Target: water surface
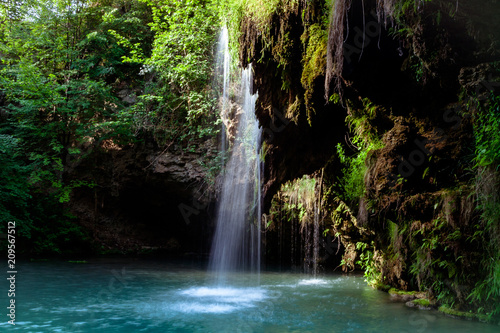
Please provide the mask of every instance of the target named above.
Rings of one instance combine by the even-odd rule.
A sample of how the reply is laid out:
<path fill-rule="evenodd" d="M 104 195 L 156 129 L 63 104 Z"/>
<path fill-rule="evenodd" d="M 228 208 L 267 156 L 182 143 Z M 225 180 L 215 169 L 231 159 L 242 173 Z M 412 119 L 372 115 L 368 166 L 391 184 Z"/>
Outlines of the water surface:
<path fill-rule="evenodd" d="M 387 294 L 368 287 L 361 276 L 335 275 L 320 276 L 315 278 L 299 274 L 262 272 L 259 280 L 253 275 L 241 273 L 230 274 L 226 286 L 212 286 L 212 279 L 200 265 L 193 264 L 134 260 L 98 260 L 83 264 L 59 262 L 20 263 L 18 273 L 16 300 L 16 327 L 8 326 L 4 310 L 4 319 L 0 324 L 0 331 L 49 332 L 441 332 L 498 332 L 498 326 L 449 318 L 435 311 L 425 311 L 407 308 L 403 304 L 392 302 Z M 3 290 L 8 290 L 5 281 L 1 285 Z"/>

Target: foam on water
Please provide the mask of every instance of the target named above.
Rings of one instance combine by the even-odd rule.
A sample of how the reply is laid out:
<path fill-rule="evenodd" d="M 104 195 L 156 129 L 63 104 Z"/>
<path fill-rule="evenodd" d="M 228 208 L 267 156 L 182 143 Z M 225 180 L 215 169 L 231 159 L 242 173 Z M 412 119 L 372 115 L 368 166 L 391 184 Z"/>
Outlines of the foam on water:
<path fill-rule="evenodd" d="M 304 279 L 298 282 L 299 285 L 325 285 L 329 282 L 323 279 Z"/>
<path fill-rule="evenodd" d="M 184 303 L 179 303 L 174 306 L 174 310 L 185 313 L 212 313 L 216 314 L 225 313 L 229 313 L 239 309 L 239 307 L 226 304 L 207 304 L 194 302 L 192 303 L 186 302 Z"/>
<path fill-rule="evenodd" d="M 254 307 L 256 302 L 262 301 L 267 298 L 265 289 L 259 288 L 243 288 L 221 287 L 195 287 L 179 291 L 178 295 L 187 299 L 175 305 L 174 310 L 186 313 L 228 313 L 245 308 Z"/>
<path fill-rule="evenodd" d="M 197 288 L 192 288 L 182 291 L 181 294 L 196 297 L 216 297 L 231 300 L 235 299 L 239 302 L 252 301 L 256 301 L 261 300 L 265 298 L 265 291 L 260 288 L 242 288 L 220 287 L 208 288 L 210 287 L 199 287 Z"/>

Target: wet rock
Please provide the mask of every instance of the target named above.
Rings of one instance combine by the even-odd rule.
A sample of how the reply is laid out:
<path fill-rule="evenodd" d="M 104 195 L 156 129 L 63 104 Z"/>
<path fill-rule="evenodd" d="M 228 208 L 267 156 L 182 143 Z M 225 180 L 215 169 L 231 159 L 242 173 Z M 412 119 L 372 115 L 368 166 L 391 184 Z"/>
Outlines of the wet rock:
<path fill-rule="evenodd" d="M 71 172 L 78 173 L 78 179 L 85 179 L 96 184 L 93 188 L 83 187 L 75 189 L 69 208 L 78 221 L 87 231 L 95 245 L 96 251 L 127 253 L 144 253 L 145 249 L 180 255 L 186 252 L 204 253 L 208 251 L 212 232 L 210 218 L 215 199 L 214 186 L 207 183 L 207 169 L 202 162 L 214 157 L 216 151 L 214 141 L 198 142 L 195 148 L 188 150 L 175 148 L 163 150 L 144 144 L 96 151 Z"/>

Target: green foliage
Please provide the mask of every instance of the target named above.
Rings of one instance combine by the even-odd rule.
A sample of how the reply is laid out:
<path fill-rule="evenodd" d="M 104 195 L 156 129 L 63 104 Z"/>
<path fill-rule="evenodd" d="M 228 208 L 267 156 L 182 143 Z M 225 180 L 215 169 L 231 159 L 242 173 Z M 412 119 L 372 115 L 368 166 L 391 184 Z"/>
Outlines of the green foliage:
<path fill-rule="evenodd" d="M 215 185 L 217 177 L 221 174 L 222 166 L 225 165 L 229 157 L 229 151 L 228 150 L 224 151 L 218 151 L 216 158 L 205 159 L 199 160 L 200 165 L 204 168 L 206 176 L 205 177 L 205 181 L 211 186 Z"/>
<path fill-rule="evenodd" d="M 132 57 L 129 49 L 119 43 L 125 39 L 132 43 L 143 42 L 149 38 L 144 9 L 135 1 L 95 1 L 45 0 L 23 2 L 15 19 L 7 15 L 0 29 L 0 52 L 2 56 L 0 68 L 0 96 L 1 100 L 0 137 L 3 182 L 0 188 L 0 214 L 4 219 L 16 221 L 19 227 L 20 242 L 27 241 L 23 248 L 27 251 L 50 253 L 64 251 L 86 237 L 66 212 L 63 203 L 70 201 L 72 190 L 78 187 L 95 185 L 93 179 L 77 179 L 71 171 L 105 141 L 115 144 L 129 143 L 135 141 L 132 109 L 126 107 L 118 96 L 118 91 L 123 88 L 125 80 L 132 87 L 138 83 L 135 73 L 140 69 L 138 64 L 123 63 L 122 56 Z M 110 33 L 110 29 L 121 34 L 122 40 Z M 145 48 L 141 51 L 146 55 L 149 49 Z"/>
<path fill-rule="evenodd" d="M 403 15 L 409 11 L 411 11 L 416 12 L 420 7 L 425 5 L 425 2 L 429 2 L 433 0 L 416 0 L 418 1 L 410 0 L 402 0 L 404 1 L 400 1 L 396 7 L 396 14 Z"/>
<path fill-rule="evenodd" d="M 397 225 L 387 220 L 390 243 L 385 254 L 395 256 L 408 263 L 407 273 L 410 279 L 410 287 L 423 291 L 428 291 L 432 297 L 437 303 L 444 304 L 453 309 L 471 311 L 484 314 L 491 318 L 498 315 L 499 276 L 497 272 L 499 259 L 497 248 L 494 241 L 496 237 L 481 219 L 470 218 L 473 201 L 471 197 L 472 186 L 465 186 L 450 190 L 444 191 L 438 196 L 430 196 L 417 202 L 410 208 L 405 206 L 404 210 L 419 207 L 425 201 L 428 206 L 433 204 L 434 216 L 429 222 L 417 221 L 406 221 L 403 215 Z M 482 263 L 474 270 L 467 269 L 473 265 L 477 265 L 478 261 Z M 466 246 L 471 252 L 459 251 Z M 470 224 L 458 223 L 467 219 Z"/>
<path fill-rule="evenodd" d="M 355 222 L 355 216 L 354 216 L 352 211 L 351 210 L 344 202 L 337 198 L 335 201 L 336 201 L 338 205 L 337 206 L 332 212 L 331 216 L 333 224 L 334 229 L 338 234 L 338 230 L 342 225 L 342 223 L 346 220 L 353 223 Z"/>
<path fill-rule="evenodd" d="M 250 0 L 246 1 L 242 1 L 245 5 L 245 11 L 251 18 L 257 22 L 257 26 L 262 30 L 268 25 L 272 15 L 275 13 L 281 1 L 279 0 L 272 0 L 268 1 L 262 0 Z M 284 3 L 291 6 L 297 5 L 297 0 L 285 0 Z"/>
<path fill-rule="evenodd" d="M 371 146 L 375 149 L 382 148 L 381 138 L 382 134 L 375 124 L 374 124 L 379 114 L 386 112 L 383 108 L 371 102 L 368 98 L 363 98 L 361 106 L 355 106 L 353 102 L 348 101 L 348 105 L 349 113 L 346 119 L 347 124 L 356 137 L 357 137 L 363 142 L 365 146 Z"/>
<path fill-rule="evenodd" d="M 239 31 L 241 27 L 241 21 L 244 16 L 249 18 L 254 21 L 259 31 L 268 37 L 271 26 L 271 21 L 273 14 L 275 14 L 281 5 L 291 11 L 298 9 L 299 0 L 271 0 L 267 1 L 263 0 L 226 0 L 220 2 L 220 15 L 223 21 L 225 21 L 230 29 L 234 31 Z"/>
<path fill-rule="evenodd" d="M 37 252 L 65 252 L 68 244 L 85 240 L 86 236 L 66 210 L 75 188 L 96 186 L 92 175 L 80 180 L 74 170 L 97 149 L 133 144 L 142 137 L 154 136 L 160 145 L 175 141 L 187 147 L 193 146 L 191 140 L 207 139 L 217 134 L 220 122 L 211 90 L 213 47 L 215 36 L 219 29 L 218 15 L 220 11 L 213 0 L 163 0 L 159 1 L 137 0 L 27 0 L 11 6 L 7 2 L 0 4 L 0 51 L 1 56 L 0 73 L 0 159 L 3 167 L 0 189 L 0 216 L 5 220 L 16 220 L 21 234 L 32 238 L 25 248 Z M 209 165 L 208 169 L 214 173 L 219 166 Z"/>
<path fill-rule="evenodd" d="M 498 170 L 500 163 L 500 96 L 492 94 L 485 104 L 486 105 L 478 105 L 478 110 L 475 115 L 474 123 L 475 125 L 474 129 L 476 148 L 476 152 L 475 161 L 478 166 L 484 167 L 494 164 Z"/>
<path fill-rule="evenodd" d="M 450 241 L 445 239 L 450 227 L 444 218 L 437 218 L 433 222 L 431 227 L 427 228 L 422 227 L 413 232 L 411 238 L 413 254 L 412 263 L 409 269 L 409 273 L 416 278 L 420 290 L 432 290 L 440 302 L 452 303 L 454 300 L 453 287 L 450 283 L 446 284 L 445 281 L 453 281 L 460 277 L 456 276 L 458 271 L 457 265 L 461 265 L 460 258 L 455 258 L 451 252 L 446 248 Z"/>
<path fill-rule="evenodd" d="M 374 246 L 373 241 L 370 247 L 368 244 L 363 242 L 356 242 L 356 249 L 359 253 L 358 259 L 356 263 L 364 272 L 365 280 L 369 285 L 373 286 L 377 285 L 380 281 L 381 276 L 381 272 L 376 268 L 374 258 Z"/>
<path fill-rule="evenodd" d="M 24 162 L 22 158 L 22 150 L 19 144 L 19 140 L 11 135 L 0 134 L 0 165 L 2 166 L 0 170 L 0 179 L 3 179 L 0 183 L 0 220 L 4 221 L 4 225 L 8 221 L 15 221 L 18 235 L 22 237 L 30 237 L 32 225 L 32 219 L 28 210 L 28 202 L 31 198 L 29 187 L 28 178 L 32 168 Z"/>
<path fill-rule="evenodd" d="M 367 155 L 367 151 L 360 150 L 358 154 L 351 156 L 347 155 L 342 145 L 338 142 L 337 147 L 337 155 L 342 163 L 345 167 L 342 169 L 343 177 L 338 180 L 342 188 L 341 198 L 345 201 L 350 203 L 354 202 L 363 196 L 365 190 L 364 187 L 364 175 L 367 169 L 365 164 L 365 160 Z M 359 143 L 359 139 L 355 138 L 352 141 L 354 145 Z"/>
<path fill-rule="evenodd" d="M 354 225 L 358 233 L 363 234 L 367 231 L 357 225 L 356 216 L 357 206 L 365 194 L 365 175 L 368 169 L 367 159 L 371 151 L 382 148 L 381 135 L 373 125 L 373 121 L 381 110 L 368 100 L 363 100 L 361 107 L 355 107 L 349 102 L 349 114 L 346 121 L 350 129 L 351 135 L 347 140 L 347 147 L 338 142 L 336 156 L 342 166 L 342 174 L 332 186 L 332 190 L 336 204 L 332 214 L 333 226 L 346 247 L 352 242 L 349 232 L 353 231 L 347 225 Z M 376 266 L 374 258 L 374 244 L 369 245 L 365 242 L 358 242 L 355 248 L 347 249 L 342 262 L 343 269 L 349 268 L 353 269 L 355 264 L 365 271 L 366 280 L 373 286 L 382 284 L 380 271 Z M 332 99 L 340 99 L 340 96 L 332 95 Z M 359 260 L 353 260 L 357 256 Z M 342 224 L 347 221 L 346 225 Z"/>
<path fill-rule="evenodd" d="M 382 148 L 381 135 L 373 125 L 373 121 L 376 117 L 378 112 L 383 112 L 376 106 L 366 99 L 364 99 L 362 108 L 357 108 L 351 105 L 349 108 L 349 114 L 346 119 L 352 135 L 348 143 L 348 148 L 353 152 L 349 154 L 344 146 L 339 143 L 337 145 L 337 156 L 344 167 L 342 171 L 343 176 L 339 178 L 339 184 L 338 195 L 342 200 L 351 205 L 356 204 L 363 195 L 365 190 L 364 181 L 364 176 L 368 168 L 365 162 L 371 151 Z"/>
<path fill-rule="evenodd" d="M 328 35 L 326 28 L 319 24 L 313 24 L 306 30 L 301 38 L 304 44 L 307 39 L 307 47 L 303 59 L 303 68 L 301 82 L 305 90 L 304 97 L 309 124 L 312 112 L 314 112 L 314 106 L 312 102 L 312 97 L 314 92 L 315 82 L 318 77 L 324 76 L 326 68 L 327 43 Z"/>
<path fill-rule="evenodd" d="M 281 71 L 282 90 L 289 89 L 290 79 L 290 69 L 291 51 L 295 46 L 294 37 L 287 28 L 287 19 L 291 13 L 298 14 L 300 2 L 299 0 L 272 0 L 268 1 L 262 0 L 223 0 L 218 2 L 219 17 L 223 25 L 228 26 L 230 37 L 230 49 L 234 60 L 239 59 L 239 49 L 243 30 L 248 29 L 257 30 L 258 38 L 259 42 L 263 44 L 259 54 L 255 54 L 256 40 L 250 41 L 250 45 L 245 45 L 249 57 L 255 56 L 258 62 L 263 61 L 265 57 L 273 58 L 277 63 Z M 280 29 L 272 31 L 273 21 L 277 16 L 281 21 L 281 25 Z M 251 58 L 244 61 L 250 62 Z M 248 34 L 254 32 L 246 31 Z"/>
<path fill-rule="evenodd" d="M 489 98 L 483 103 L 476 102 L 477 109 L 474 115 L 475 155 L 474 159 L 476 172 L 476 190 L 478 194 L 477 207 L 481 213 L 481 218 L 476 227 L 476 231 L 470 239 L 481 243 L 484 254 L 481 263 L 484 278 L 478 281 L 467 298 L 473 303 L 484 305 L 484 309 L 488 314 L 489 318 L 500 318 L 500 196 L 498 190 L 500 186 L 500 133 L 498 129 L 500 125 L 500 97 L 492 93 Z"/>
<path fill-rule="evenodd" d="M 217 21 L 217 12 L 212 2 L 201 0 L 191 0 L 187 1 L 173 0 L 152 1 L 141 0 L 149 6 L 152 13 L 151 29 L 155 34 L 151 56 L 143 60 L 139 51 L 133 53 L 137 56 L 125 60 L 130 61 L 144 61 L 146 71 L 153 71 L 157 77 L 156 81 L 150 84 L 146 89 L 135 109 L 141 120 L 138 122 L 154 126 L 156 140 L 162 144 L 175 139 L 182 141 L 191 138 L 201 138 L 212 137 L 218 133 L 218 117 L 215 108 L 215 100 L 212 96 L 210 88 L 213 58 L 212 48 L 219 25 Z M 138 48 L 137 44 L 129 44 L 132 51 Z"/>
<path fill-rule="evenodd" d="M 268 226 L 273 222 L 280 223 L 284 221 L 290 222 L 297 221 L 302 225 L 309 223 L 312 223 L 314 216 L 314 210 L 318 203 L 316 188 L 317 181 L 315 177 L 311 177 L 308 175 L 304 175 L 303 177 L 283 184 L 278 194 L 273 198 L 270 213 L 271 218 Z"/>
<path fill-rule="evenodd" d="M 22 252 L 38 255 L 71 254 L 77 254 L 80 252 L 89 250 L 89 243 L 88 236 L 82 228 L 74 221 L 74 217 L 67 212 L 65 207 L 58 202 L 57 198 L 53 195 L 45 193 L 33 193 L 33 199 L 30 203 L 30 208 L 33 224 L 29 241 L 22 239 Z"/>
<path fill-rule="evenodd" d="M 500 318 L 500 307 L 498 304 L 498 299 L 500 299 L 500 259 L 498 253 L 490 256 L 483 260 L 487 273 L 486 279 L 477 282 L 468 297 L 471 302 L 482 304 L 493 304 L 493 307 L 488 307 L 488 318 Z"/>

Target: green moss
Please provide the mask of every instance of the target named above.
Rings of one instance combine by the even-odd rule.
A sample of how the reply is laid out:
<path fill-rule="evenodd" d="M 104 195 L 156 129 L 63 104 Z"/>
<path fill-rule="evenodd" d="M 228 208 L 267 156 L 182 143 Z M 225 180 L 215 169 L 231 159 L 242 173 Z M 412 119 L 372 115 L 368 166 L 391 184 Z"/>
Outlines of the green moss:
<path fill-rule="evenodd" d="M 89 263 L 85 260 L 69 260 L 68 263 L 72 263 L 83 264 Z"/>
<path fill-rule="evenodd" d="M 416 299 L 412 301 L 410 301 L 414 304 L 419 307 L 423 307 L 428 308 L 432 306 L 431 302 L 427 299 L 423 298 L 421 299 Z"/>
<path fill-rule="evenodd" d="M 230 48 L 233 55 L 233 59 L 238 59 L 238 51 L 241 36 L 244 34 L 242 30 L 247 28 L 256 29 L 263 47 L 262 51 L 270 51 L 276 44 L 280 44 L 272 34 L 271 29 L 273 26 L 273 19 L 277 16 L 281 18 L 284 23 L 289 13 L 297 13 L 300 5 L 299 0 L 221 0 L 218 4 L 219 15 L 221 19 L 228 28 L 230 35 Z M 252 43 L 252 45 L 245 45 L 244 47 L 252 49 L 248 54 L 255 57 L 253 48 L 256 46 Z M 245 21 L 253 23 L 250 25 L 244 23 Z M 288 29 L 280 29 L 284 32 Z M 262 52 L 262 58 L 266 55 Z M 251 62 L 250 58 L 246 60 Z"/>
<path fill-rule="evenodd" d="M 477 320 L 481 321 L 486 322 L 490 321 L 490 319 L 487 315 L 470 312 L 460 311 L 449 307 L 445 305 L 442 305 L 437 309 L 441 312 L 449 316 L 461 318 L 471 320 Z"/>
<path fill-rule="evenodd" d="M 238 0 L 234 1 L 244 6 L 246 12 L 257 24 L 261 31 L 266 30 L 270 28 L 270 21 L 273 15 L 278 9 L 281 6 L 290 11 L 294 11 L 298 9 L 299 1 L 297 0 Z"/>
<path fill-rule="evenodd" d="M 290 65 L 290 61 L 292 56 L 292 50 L 294 46 L 294 42 L 293 38 L 290 38 L 290 32 L 282 30 L 280 35 L 277 41 L 273 46 L 272 50 L 272 54 L 274 59 L 278 64 L 278 68 L 286 69 Z"/>
<path fill-rule="evenodd" d="M 294 103 L 290 104 L 287 109 L 286 115 L 285 115 L 287 119 L 289 119 L 297 124 L 298 123 L 298 119 L 303 102 L 300 100 L 298 96 L 296 96 Z"/>
<path fill-rule="evenodd" d="M 348 110 L 348 114 L 346 121 L 349 127 L 353 133 L 373 149 L 383 148 L 381 138 L 384 133 L 376 126 L 377 121 L 385 116 L 387 113 L 386 109 L 374 103 L 369 98 L 363 98 L 359 104 L 359 102 L 347 101 Z"/>
<path fill-rule="evenodd" d="M 390 294 L 402 296 L 416 296 L 418 292 L 416 291 L 405 291 L 394 288 L 390 288 L 388 292 Z"/>
<path fill-rule="evenodd" d="M 391 220 L 387 219 L 387 225 L 388 237 L 390 240 L 391 245 L 393 249 L 396 248 L 396 243 L 398 239 L 399 234 L 398 229 L 398 225 L 392 222 Z"/>
<path fill-rule="evenodd" d="M 327 43 L 327 39 L 328 35 L 326 29 L 320 24 L 313 24 L 305 31 L 301 38 L 304 45 L 307 45 L 303 57 L 303 69 L 301 79 L 301 83 L 305 90 L 304 97 L 309 124 L 310 122 L 310 118 L 315 109 L 312 100 L 314 89 L 315 81 L 317 78 L 325 75 L 326 65 Z"/>
<path fill-rule="evenodd" d="M 329 102 L 331 102 L 335 104 L 340 104 L 341 98 L 339 94 L 338 93 L 334 93 L 328 98 Z"/>

